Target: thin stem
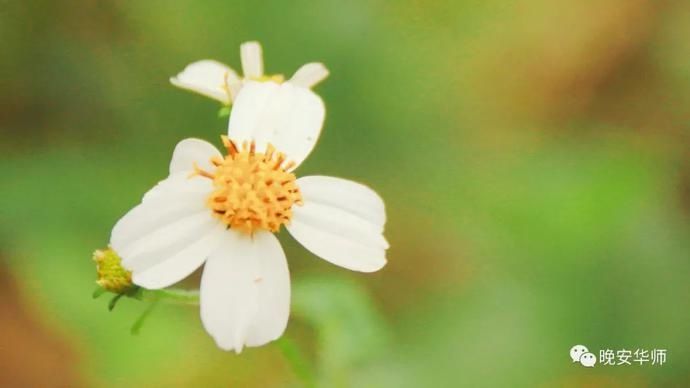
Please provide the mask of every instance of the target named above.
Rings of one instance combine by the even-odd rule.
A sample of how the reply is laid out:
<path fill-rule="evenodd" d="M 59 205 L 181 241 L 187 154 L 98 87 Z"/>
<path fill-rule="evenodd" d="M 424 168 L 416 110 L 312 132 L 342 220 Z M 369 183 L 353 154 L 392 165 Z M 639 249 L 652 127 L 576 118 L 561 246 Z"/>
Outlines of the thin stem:
<path fill-rule="evenodd" d="M 155 308 L 159 302 L 188 305 L 199 305 L 199 290 L 167 289 L 152 290 L 139 288 L 136 292 L 134 297 L 141 300 L 150 301 L 151 303 L 134 324 L 131 329 L 132 334 L 138 334 L 144 322 Z M 314 371 L 311 364 L 300 349 L 296 342 L 286 337 L 281 337 L 276 343 L 295 374 L 301 381 L 305 387 L 310 388 L 316 387 L 316 381 Z M 125 294 L 119 294 L 112 299 L 109 306 L 111 311 L 117 301 Z"/>
<path fill-rule="evenodd" d="M 143 290 L 143 298 L 146 299 L 160 300 L 166 302 L 181 304 L 195 305 L 199 305 L 199 291 L 193 290 L 171 289 L 161 289 L 157 290 Z"/>

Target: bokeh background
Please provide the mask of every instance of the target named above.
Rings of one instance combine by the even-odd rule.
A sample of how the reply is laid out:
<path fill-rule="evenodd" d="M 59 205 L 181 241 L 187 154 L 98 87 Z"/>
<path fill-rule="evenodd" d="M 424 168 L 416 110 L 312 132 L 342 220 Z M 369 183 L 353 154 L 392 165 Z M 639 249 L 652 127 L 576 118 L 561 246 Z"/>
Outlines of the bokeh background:
<path fill-rule="evenodd" d="M 27 2 L 0 0 L 0 183 L 0 385 L 10 387 L 141 387 L 232 386 L 287 387 L 314 384 L 331 387 L 512 386 L 580 386 L 603 387 L 688 386 L 690 373 L 690 3 L 681 1 L 628 0 L 438 1 L 237 1 Z M 90 252 L 108 243 L 110 228 L 166 171 L 172 149 L 181 138 L 195 136 L 218 144 L 227 122 L 218 118 L 216 102 L 172 87 L 167 80 L 192 61 L 210 57 L 239 68 L 239 43 L 253 39 L 263 42 L 267 72 L 290 74 L 307 61 L 324 61 L 333 75 L 316 89 L 327 105 L 327 118 L 320 143 L 298 173 L 340 176 L 368 183 L 385 198 L 388 212 L 389 265 L 376 274 L 351 273 L 310 255 L 282 232 L 294 283 L 293 314 L 284 341 L 236 354 L 219 351 L 201 327 L 196 307 L 169 306 L 156 310 L 136 337 L 129 329 L 147 305 L 128 298 L 108 313 L 106 299 L 91 299 L 96 274 Z M 668 349 L 667 364 L 585 368 L 571 363 L 567 351 L 577 343 L 593 349 Z M 181 286 L 195 288 L 198 278 L 191 278 Z"/>

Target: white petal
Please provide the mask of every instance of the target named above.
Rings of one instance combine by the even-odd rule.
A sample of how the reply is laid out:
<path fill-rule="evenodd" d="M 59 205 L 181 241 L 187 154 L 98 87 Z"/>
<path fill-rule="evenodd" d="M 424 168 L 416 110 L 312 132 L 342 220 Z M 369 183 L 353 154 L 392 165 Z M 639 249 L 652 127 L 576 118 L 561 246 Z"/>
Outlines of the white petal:
<path fill-rule="evenodd" d="M 160 183 L 146 195 L 143 202 L 131 210 L 116 223 L 111 235 L 111 246 L 122 258 L 122 265 L 133 272 L 134 283 L 150 288 L 158 288 L 167 286 L 180 280 L 200 266 L 207 255 L 214 249 L 217 242 L 214 238 L 223 222 L 214 218 L 204 203 L 212 188 L 210 179 L 197 177 L 187 178 L 188 172 L 174 174 Z"/>
<path fill-rule="evenodd" d="M 385 252 L 389 245 L 382 234 L 385 221 L 385 211 L 383 201 L 374 191 L 364 185 L 343 179 L 319 176 L 299 178 L 296 182 L 302 193 L 304 206 L 293 206 L 293 217 L 287 228 L 294 238 L 312 253 L 336 265 L 356 271 L 367 272 L 377 271 L 386 264 Z"/>
<path fill-rule="evenodd" d="M 325 107 L 320 97 L 307 88 L 299 87 L 287 82 L 280 84 L 272 82 L 260 82 L 250 81 L 245 83 L 242 91 L 236 100 L 230 116 L 228 128 L 228 136 L 233 140 L 240 143 L 244 141 L 256 141 L 258 150 L 263 150 L 268 143 L 272 144 L 277 150 L 286 154 L 289 160 L 294 161 L 297 167 L 308 155 L 314 147 L 318 139 L 325 116 Z"/>
<path fill-rule="evenodd" d="M 264 75 L 262 51 L 261 45 L 255 41 L 250 41 L 242 44 L 240 48 L 241 59 L 244 76 L 246 78 L 252 78 L 256 79 Z"/>
<path fill-rule="evenodd" d="M 188 65 L 183 71 L 176 76 L 171 78 L 170 81 L 173 85 L 196 92 L 217 100 L 226 105 L 231 103 L 231 100 L 234 96 L 229 95 L 228 89 L 241 83 L 240 79 L 232 69 L 222 63 L 212 60 L 201 60 Z"/>
<path fill-rule="evenodd" d="M 159 224 L 146 231 L 136 238 L 124 244 L 113 247 L 123 259 L 123 266 L 134 271 L 146 268 L 159 258 L 164 259 L 173 255 L 212 231 L 219 221 L 212 216 L 210 210 L 206 210 L 163 224 Z M 150 206 L 148 202 L 143 206 Z"/>
<path fill-rule="evenodd" d="M 315 202 L 336 207 L 340 207 L 361 217 L 366 219 L 382 228 L 386 221 L 385 205 L 382 198 L 374 191 L 366 185 L 349 180 L 340 178 L 325 176 L 306 176 L 298 179 L 297 184 L 301 191 L 305 202 Z"/>
<path fill-rule="evenodd" d="M 299 69 L 298 69 L 289 82 L 294 85 L 309 88 L 314 86 L 326 78 L 329 74 L 328 69 L 321 63 L 309 63 L 304 65 Z"/>
<path fill-rule="evenodd" d="M 200 212 L 208 211 L 205 202 L 207 195 L 211 192 L 212 188 L 210 180 L 203 178 L 195 177 L 189 179 L 178 174 L 162 181 L 147 194 L 147 196 L 154 196 L 155 200 L 146 200 L 132 209 L 116 223 L 111 234 L 111 243 L 118 252 L 138 238 L 154 229 Z"/>
<path fill-rule="evenodd" d="M 204 268 L 200 289 L 200 302 L 202 323 L 219 347 L 225 350 L 234 350 L 239 353 L 244 346 L 259 346 L 276 339 L 280 337 L 285 329 L 289 315 L 290 289 L 289 273 L 284 253 L 277 239 L 273 234 L 266 232 L 255 233 L 253 237 L 235 231 L 228 236 L 208 259 Z"/>
<path fill-rule="evenodd" d="M 214 168 L 210 161 L 213 156 L 221 156 L 220 152 L 210 143 L 199 139 L 189 138 L 181 141 L 175 147 L 170 164 L 169 171 L 171 175 L 180 172 L 192 172 L 195 163 L 201 169 L 211 172 Z"/>
<path fill-rule="evenodd" d="M 141 261 L 137 263 L 136 258 L 129 261 L 140 266 L 134 271 L 132 279 L 135 284 L 150 289 L 157 289 L 167 287 L 187 277 L 204 263 L 209 254 L 216 250 L 221 240 L 229 232 L 223 223 L 217 222 L 214 227 L 209 230 L 204 230 L 203 236 L 196 241 L 181 248 L 177 248 L 177 252 L 173 253 L 163 249 L 163 255 L 158 251 L 153 254 L 144 254 Z"/>
<path fill-rule="evenodd" d="M 212 181 L 206 177 L 196 176 L 190 176 L 191 172 L 178 172 L 161 181 L 147 192 L 143 195 L 142 203 L 157 198 L 169 196 L 186 195 L 194 195 L 205 198 L 212 190 Z"/>

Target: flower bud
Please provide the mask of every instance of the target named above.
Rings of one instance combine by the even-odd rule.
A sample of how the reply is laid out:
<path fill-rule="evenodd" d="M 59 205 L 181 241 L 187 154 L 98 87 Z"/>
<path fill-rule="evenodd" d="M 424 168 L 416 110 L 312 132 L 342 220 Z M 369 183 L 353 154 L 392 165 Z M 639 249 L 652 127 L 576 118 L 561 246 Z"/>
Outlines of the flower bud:
<path fill-rule="evenodd" d="M 96 263 L 97 275 L 98 279 L 96 283 L 105 290 L 118 294 L 123 294 L 129 291 L 133 286 L 131 276 L 131 272 L 122 267 L 120 258 L 115 251 L 109 247 L 106 249 L 93 251 L 93 259 Z"/>

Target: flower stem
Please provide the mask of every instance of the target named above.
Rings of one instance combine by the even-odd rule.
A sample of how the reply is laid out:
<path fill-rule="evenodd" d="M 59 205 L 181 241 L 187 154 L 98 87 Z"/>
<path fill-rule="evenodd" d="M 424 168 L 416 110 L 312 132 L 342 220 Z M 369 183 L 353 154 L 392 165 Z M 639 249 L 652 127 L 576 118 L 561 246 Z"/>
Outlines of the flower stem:
<path fill-rule="evenodd" d="M 150 305 L 146 309 L 133 325 L 130 332 L 135 335 L 138 334 L 142 326 L 151 313 L 160 302 L 185 305 L 199 305 L 199 290 L 171 289 L 162 289 L 154 290 L 139 288 L 130 296 L 143 301 L 149 301 Z M 301 381 L 305 387 L 310 388 L 316 387 L 316 381 L 314 371 L 312 366 L 295 341 L 284 336 L 275 342 L 295 374 Z M 111 311 L 117 301 L 126 294 L 118 294 L 111 301 L 109 306 Z"/>
<path fill-rule="evenodd" d="M 143 291 L 143 299 L 160 300 L 164 302 L 192 305 L 199 305 L 199 291 L 195 290 L 171 289 L 147 290 L 149 289 Z"/>

